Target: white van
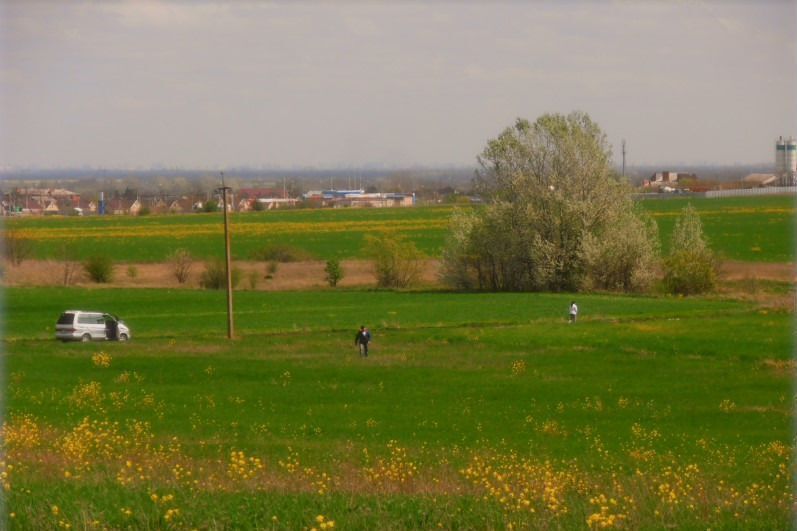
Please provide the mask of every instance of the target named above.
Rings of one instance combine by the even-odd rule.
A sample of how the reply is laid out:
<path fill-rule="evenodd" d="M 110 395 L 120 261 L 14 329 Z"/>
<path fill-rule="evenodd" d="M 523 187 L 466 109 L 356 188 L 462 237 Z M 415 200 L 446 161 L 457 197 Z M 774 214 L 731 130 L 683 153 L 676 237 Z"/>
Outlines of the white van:
<path fill-rule="evenodd" d="M 131 336 L 130 331 L 126 324 L 115 316 L 107 313 L 69 310 L 61 314 L 56 325 L 56 339 L 63 341 L 70 341 L 70 340 L 87 342 L 93 340 L 110 340 L 127 341 Z"/>

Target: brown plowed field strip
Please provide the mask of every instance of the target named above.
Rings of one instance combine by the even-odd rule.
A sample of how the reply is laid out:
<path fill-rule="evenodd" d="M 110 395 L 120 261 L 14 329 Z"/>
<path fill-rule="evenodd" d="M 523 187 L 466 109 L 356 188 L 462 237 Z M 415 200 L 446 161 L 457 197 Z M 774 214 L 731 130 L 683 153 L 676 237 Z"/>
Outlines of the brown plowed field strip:
<path fill-rule="evenodd" d="M 280 263 L 271 278 L 267 278 L 267 265 L 262 262 L 236 262 L 234 266 L 241 270 L 241 278 L 238 288 L 271 291 L 315 289 L 327 286 L 324 276 L 324 263 L 319 261 L 308 262 Z M 169 264 L 142 263 L 116 265 L 114 279 L 107 287 L 174 288 L 199 288 L 199 276 L 205 267 L 200 263 L 194 264 L 187 283 L 180 285 L 176 280 Z M 64 263 L 55 261 L 36 261 L 30 260 L 18 266 L 5 265 L 5 276 L 3 283 L 8 286 L 50 286 L 63 285 Z M 722 279 L 727 281 L 750 280 L 767 280 L 787 282 L 797 282 L 797 274 L 794 263 L 759 263 L 727 261 L 722 264 L 720 273 Z M 366 287 L 375 285 L 375 278 L 371 264 L 361 260 L 342 261 L 344 279 L 338 284 L 342 287 Z M 426 260 L 420 280 L 423 285 L 439 284 L 440 263 L 436 260 Z M 88 280 L 79 265 L 72 284 L 98 286 Z"/>
<path fill-rule="evenodd" d="M 267 263 L 239 261 L 233 265 L 241 271 L 238 289 L 272 291 L 307 290 L 327 287 L 324 270 L 325 263 L 320 261 L 285 263 L 278 263 L 276 272 L 268 278 Z M 79 265 L 71 285 L 99 287 L 152 288 L 199 288 L 199 278 L 204 269 L 203 263 L 195 263 L 191 269 L 188 281 L 182 285 L 178 283 L 169 264 L 138 263 L 115 265 L 112 283 L 101 285 L 90 282 Z M 56 261 L 37 261 L 29 260 L 18 266 L 5 265 L 4 286 L 58 286 L 64 284 L 65 263 Z M 374 286 L 376 282 L 371 263 L 367 261 L 352 260 L 340 262 L 345 275 L 338 285 L 342 287 L 363 287 Z M 424 285 L 433 285 L 438 283 L 439 262 L 435 260 L 424 261 L 420 281 Z"/>

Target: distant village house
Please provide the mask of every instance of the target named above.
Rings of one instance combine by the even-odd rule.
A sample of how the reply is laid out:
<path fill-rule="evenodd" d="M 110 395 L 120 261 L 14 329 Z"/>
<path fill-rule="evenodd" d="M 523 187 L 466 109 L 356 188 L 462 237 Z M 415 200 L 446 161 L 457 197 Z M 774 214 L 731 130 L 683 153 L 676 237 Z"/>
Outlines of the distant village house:
<path fill-rule="evenodd" d="M 697 179 L 697 175 L 692 173 L 682 173 L 670 171 L 662 171 L 654 174 L 643 182 L 643 187 L 657 188 L 672 187 L 685 180 L 696 181 Z"/>
<path fill-rule="evenodd" d="M 40 215 L 51 214 L 73 215 L 76 208 L 80 208 L 81 199 L 79 194 L 65 189 L 51 188 L 18 188 L 3 194 L 2 205 L 4 215 Z"/>

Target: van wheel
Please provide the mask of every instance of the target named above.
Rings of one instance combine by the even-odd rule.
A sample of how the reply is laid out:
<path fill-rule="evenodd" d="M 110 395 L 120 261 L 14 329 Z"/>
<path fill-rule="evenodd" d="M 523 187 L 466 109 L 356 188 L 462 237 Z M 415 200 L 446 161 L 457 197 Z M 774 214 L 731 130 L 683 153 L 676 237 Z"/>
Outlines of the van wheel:
<path fill-rule="evenodd" d="M 83 334 L 81 338 L 81 342 L 87 342 L 91 341 L 91 335 L 89 334 Z"/>
<path fill-rule="evenodd" d="M 123 333 L 119 335 L 118 340 L 121 342 L 127 341 L 128 339 L 128 335 Z"/>

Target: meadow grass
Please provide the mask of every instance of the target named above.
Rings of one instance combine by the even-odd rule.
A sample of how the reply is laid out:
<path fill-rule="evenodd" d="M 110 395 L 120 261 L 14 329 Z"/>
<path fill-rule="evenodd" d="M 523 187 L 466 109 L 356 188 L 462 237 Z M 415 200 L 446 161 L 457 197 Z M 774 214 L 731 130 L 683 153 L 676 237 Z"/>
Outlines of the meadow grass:
<path fill-rule="evenodd" d="M 249 259 L 265 246 L 275 244 L 295 246 L 320 259 L 359 257 L 363 255 L 365 235 L 394 230 L 405 235 L 425 253 L 433 257 L 440 253 L 452 210 L 449 206 L 420 208 L 360 209 L 310 209 L 241 213 L 230 215 L 234 259 Z M 211 214 L 167 215 L 138 217 L 118 216 L 20 218 L 7 220 L 6 229 L 18 229 L 38 243 L 35 248 L 36 258 L 59 258 L 59 244 L 66 242 L 72 256 L 83 257 L 98 253 L 108 254 L 123 262 L 155 262 L 164 260 L 176 247 L 187 248 L 194 256 L 205 258 L 223 256 L 223 229 L 221 213 Z"/>
<path fill-rule="evenodd" d="M 578 295 L 582 316 L 575 326 L 566 323 L 569 294 L 503 294 L 386 291 L 240 292 L 235 295 L 237 340 L 226 340 L 224 294 L 201 291 L 13 288 L 6 290 L 4 459 L 0 465 L 11 529 L 51 528 L 298 529 L 353 529 L 610 528 L 788 528 L 794 498 L 790 487 L 793 407 L 792 312 L 731 300 Z M 52 339 L 54 320 L 67 307 L 118 312 L 134 330 L 131 343 L 59 344 Z M 360 359 L 353 346 L 354 330 L 362 323 L 371 326 L 374 339 L 369 359 Z"/>
<path fill-rule="evenodd" d="M 431 207 L 375 209 L 328 209 L 275 211 L 234 214 L 231 218 L 232 250 L 234 259 L 245 260 L 267 245 L 286 244 L 302 249 L 319 260 L 361 258 L 366 254 L 365 235 L 393 231 L 403 234 L 428 256 L 438 258 L 444 245 L 453 207 Z M 83 259 L 95 254 L 106 254 L 121 262 L 161 262 L 177 247 L 187 248 L 194 256 L 204 259 L 223 256 L 223 232 L 220 214 L 134 216 L 14 218 L 6 220 L 6 230 L 17 230 L 33 239 L 35 257 L 41 259 L 64 259 L 64 243 L 71 259 Z M 715 199 L 685 198 L 640 201 L 640 205 L 653 216 L 659 226 L 662 245 L 666 252 L 675 219 L 685 205 L 691 203 L 701 215 L 706 233 L 715 250 L 725 258 L 745 261 L 788 262 L 794 259 L 794 196 L 760 196 L 756 197 Z"/>
<path fill-rule="evenodd" d="M 794 260 L 795 237 L 795 197 L 791 195 L 774 195 L 776 196 L 735 197 L 715 199 L 697 198 L 679 198 L 663 200 L 640 201 L 641 206 L 651 214 L 658 224 L 664 252 L 668 249 L 670 236 L 676 218 L 687 204 L 691 204 L 700 215 L 704 230 L 713 249 L 720 253 L 723 258 L 736 260 L 756 262 L 790 262 Z"/>

